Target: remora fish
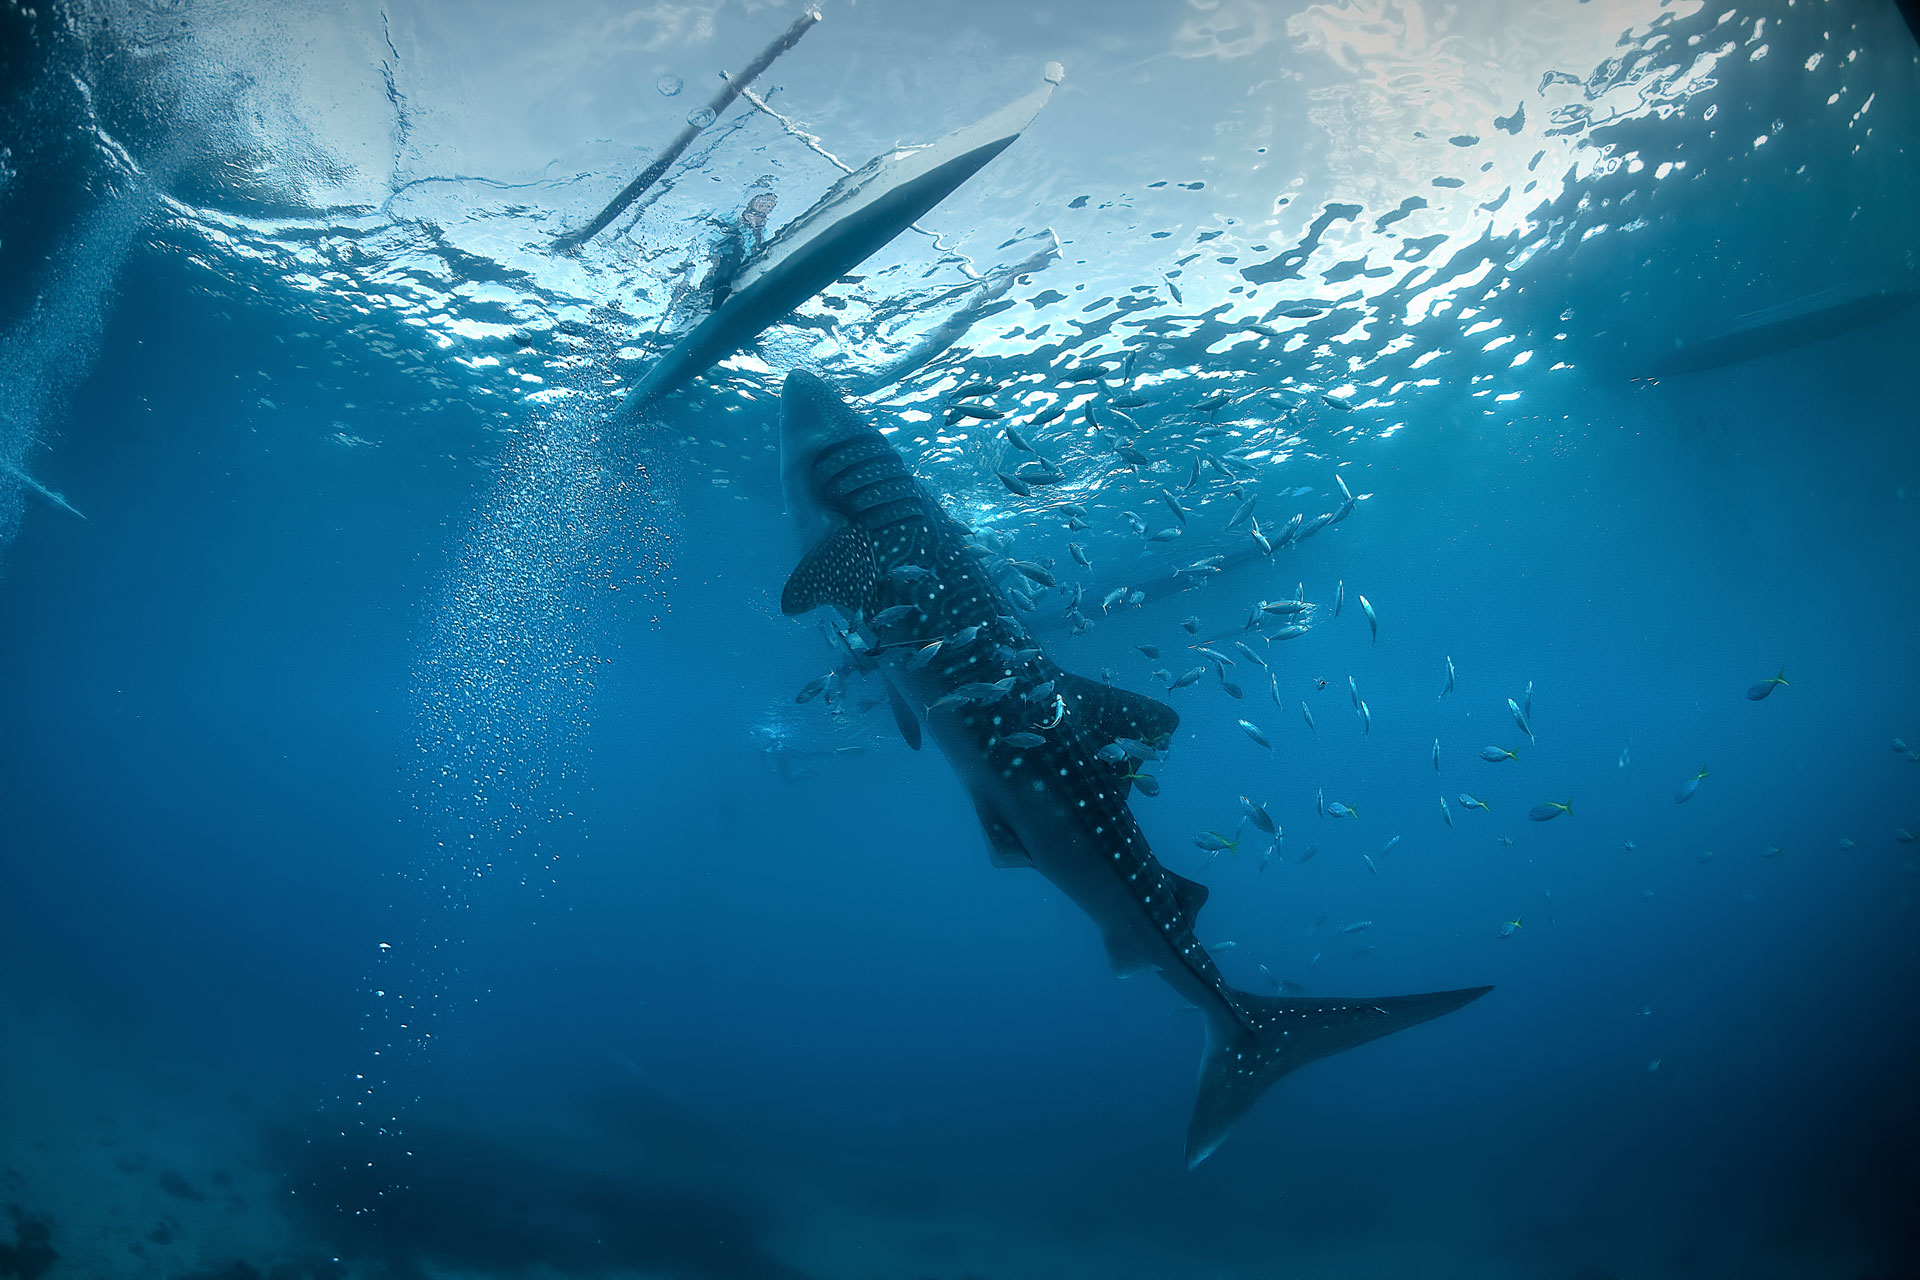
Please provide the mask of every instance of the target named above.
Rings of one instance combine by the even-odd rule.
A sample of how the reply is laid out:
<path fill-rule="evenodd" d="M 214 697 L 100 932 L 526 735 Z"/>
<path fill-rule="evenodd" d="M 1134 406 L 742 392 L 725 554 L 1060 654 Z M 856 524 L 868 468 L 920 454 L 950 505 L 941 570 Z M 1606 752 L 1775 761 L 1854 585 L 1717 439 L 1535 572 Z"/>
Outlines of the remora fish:
<path fill-rule="evenodd" d="M 1097 925 L 1116 972 L 1151 968 L 1204 1015 L 1207 1038 L 1197 1101 L 1185 1144 L 1189 1169 L 1208 1157 L 1269 1084 L 1309 1062 L 1458 1009 L 1491 987 L 1373 998 L 1260 996 L 1229 987 L 1193 930 L 1208 889 L 1161 866 L 1130 811 L 1127 763 L 1097 761 L 1097 749 L 1121 736 L 1154 744 L 1171 736 L 1179 715 L 1164 703 L 1061 671 L 1043 652 L 1014 667 L 944 650 L 919 670 L 909 670 L 889 648 L 882 670 L 910 704 L 925 710 L 966 685 L 1012 677 L 1015 698 L 994 704 L 954 703 L 925 715 L 927 726 L 975 804 L 996 865 L 1034 867 L 1064 892 Z M 895 448 L 818 377 L 795 371 L 782 391 L 781 454 L 787 504 L 811 548 L 784 587 L 781 609 L 790 616 L 830 605 L 850 623 L 899 601 L 891 570 L 911 562 L 933 570 L 944 589 L 921 600 L 928 638 L 975 628 L 1011 649 L 1035 648 L 960 526 L 910 473 Z M 1057 718 L 1041 746 L 1014 746 L 1004 736 L 1030 731 L 1021 712 L 1030 689 L 1051 682 Z"/>

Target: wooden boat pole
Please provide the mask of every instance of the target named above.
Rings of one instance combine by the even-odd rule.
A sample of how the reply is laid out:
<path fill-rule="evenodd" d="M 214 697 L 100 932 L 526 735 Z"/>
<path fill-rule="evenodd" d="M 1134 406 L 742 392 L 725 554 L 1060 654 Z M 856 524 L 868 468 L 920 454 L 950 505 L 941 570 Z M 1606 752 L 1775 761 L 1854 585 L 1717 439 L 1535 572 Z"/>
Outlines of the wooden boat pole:
<path fill-rule="evenodd" d="M 584 227 L 562 235 L 555 240 L 552 250 L 563 254 L 574 251 L 605 229 L 643 193 L 658 180 L 707 125 L 690 123 L 659 156 Z M 723 87 L 706 106 L 712 120 L 716 120 L 745 88 L 779 56 L 793 47 L 821 17 L 818 10 L 809 9 L 737 75 L 728 77 Z"/>

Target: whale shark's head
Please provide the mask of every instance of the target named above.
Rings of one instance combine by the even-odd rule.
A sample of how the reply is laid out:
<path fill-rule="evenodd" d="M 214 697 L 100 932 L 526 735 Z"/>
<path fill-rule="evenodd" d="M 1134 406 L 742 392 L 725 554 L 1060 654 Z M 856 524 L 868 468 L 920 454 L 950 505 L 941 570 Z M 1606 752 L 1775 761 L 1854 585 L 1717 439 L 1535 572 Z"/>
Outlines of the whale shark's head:
<path fill-rule="evenodd" d="M 912 492 L 912 481 L 896 449 L 827 382 L 803 370 L 788 374 L 781 395 L 780 444 L 783 486 L 788 512 L 796 522 L 803 544 L 811 547 L 837 521 L 867 526 Z"/>
<path fill-rule="evenodd" d="M 839 513 L 825 486 L 826 476 L 819 474 L 821 458 L 840 442 L 876 432 L 822 379 L 804 371 L 793 371 L 786 377 L 781 396 L 780 445 L 783 488 L 788 514 L 796 520 L 803 545 L 811 545 Z"/>

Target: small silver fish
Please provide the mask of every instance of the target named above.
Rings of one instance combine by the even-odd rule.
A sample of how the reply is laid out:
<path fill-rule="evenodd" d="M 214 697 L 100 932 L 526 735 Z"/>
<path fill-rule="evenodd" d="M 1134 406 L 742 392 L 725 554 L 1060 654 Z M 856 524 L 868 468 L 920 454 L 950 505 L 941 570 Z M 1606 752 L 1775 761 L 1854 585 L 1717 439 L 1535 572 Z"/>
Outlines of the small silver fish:
<path fill-rule="evenodd" d="M 1530 741 L 1536 741 L 1526 716 L 1517 702 L 1509 697 L 1507 704 L 1513 719 L 1522 732 L 1526 734 Z"/>
<path fill-rule="evenodd" d="M 1252 801 L 1249 797 L 1242 795 L 1239 800 L 1244 812 L 1257 828 L 1269 835 L 1279 835 L 1279 830 L 1264 803 Z"/>
<path fill-rule="evenodd" d="M 1433 767 L 1436 772 L 1440 772 L 1440 741 L 1437 737 L 1433 742 L 1432 753 L 1432 761 Z"/>
<path fill-rule="evenodd" d="M 952 696 L 958 696 L 969 702 L 988 703 L 998 701 L 1011 693 L 1015 680 L 1011 675 L 1000 680 L 992 682 L 972 682 L 959 686 Z"/>
<path fill-rule="evenodd" d="M 1305 721 L 1310 731 L 1318 733 L 1309 705 L 1304 701 L 1301 702 L 1301 708 Z M 1277 685 L 1276 683 L 1276 700 L 1277 698 Z"/>
<path fill-rule="evenodd" d="M 1444 796 L 1439 797 L 1439 807 L 1447 826 L 1452 829 L 1455 825 L 1448 805 Z"/>
<path fill-rule="evenodd" d="M 1238 725 L 1248 737 L 1264 748 L 1271 750 L 1271 744 L 1264 732 L 1256 724 L 1244 719 L 1237 721 Z"/>
<path fill-rule="evenodd" d="M 1051 589 L 1058 585 L 1052 573 L 1043 566 L 1029 561 L 1015 559 L 1008 562 L 1012 568 L 1038 585 Z"/>
<path fill-rule="evenodd" d="M 1447 676 L 1445 685 L 1440 696 L 1444 698 L 1455 691 L 1456 682 L 1455 669 L 1449 655 L 1445 660 Z"/>
<path fill-rule="evenodd" d="M 1364 594 L 1356 596 L 1369 625 L 1373 644 L 1378 642 L 1378 625 L 1376 613 L 1373 607 Z"/>

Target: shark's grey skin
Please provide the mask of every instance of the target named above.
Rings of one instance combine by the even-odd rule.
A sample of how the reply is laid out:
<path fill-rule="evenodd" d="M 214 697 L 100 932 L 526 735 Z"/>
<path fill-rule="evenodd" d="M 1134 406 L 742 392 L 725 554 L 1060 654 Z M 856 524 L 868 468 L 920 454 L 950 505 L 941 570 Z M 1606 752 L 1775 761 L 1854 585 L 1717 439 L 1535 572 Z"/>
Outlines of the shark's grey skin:
<path fill-rule="evenodd" d="M 782 467 L 788 505 L 811 549 L 785 586 L 781 608 L 791 616 L 829 605 L 871 646 L 895 689 L 926 725 L 973 799 L 996 865 L 1035 867 L 1077 904 L 1098 926 L 1117 972 L 1151 968 L 1206 1016 L 1207 1046 L 1186 1151 L 1189 1168 L 1209 1156 L 1266 1086 L 1303 1064 L 1462 1007 L 1491 988 L 1372 998 L 1292 998 L 1255 995 L 1229 987 L 1193 930 L 1208 889 L 1161 866 L 1128 808 L 1130 764 L 1098 760 L 1099 749 L 1120 737 L 1164 745 L 1179 722 L 1174 710 L 1158 701 L 1065 673 L 1035 646 L 960 526 L 910 472 L 897 450 L 820 378 L 797 371 L 787 377 L 782 397 Z M 875 634 L 863 620 L 903 603 L 919 610 L 903 624 Z M 932 571 L 904 585 L 890 574 L 903 565 Z M 1013 733 L 1041 735 L 1042 745 L 1020 747 L 1004 741 Z M 914 660 L 935 639 L 946 642 L 930 661 Z"/>

